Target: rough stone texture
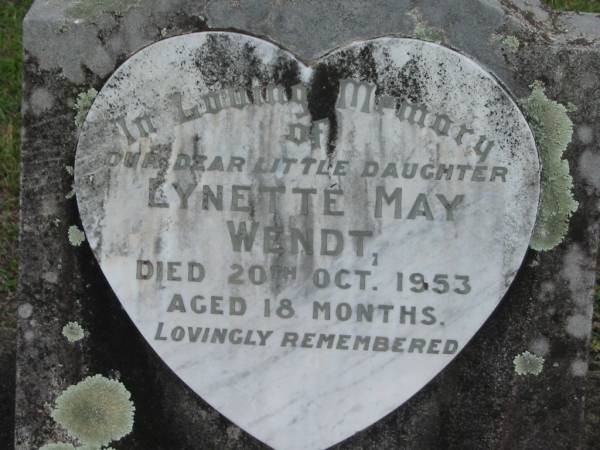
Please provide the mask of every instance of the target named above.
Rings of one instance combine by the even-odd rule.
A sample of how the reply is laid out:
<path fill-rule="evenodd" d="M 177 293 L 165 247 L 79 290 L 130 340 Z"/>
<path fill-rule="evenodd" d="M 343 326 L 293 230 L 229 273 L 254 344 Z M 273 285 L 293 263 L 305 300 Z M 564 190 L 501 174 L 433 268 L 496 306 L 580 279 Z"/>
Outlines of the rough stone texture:
<path fill-rule="evenodd" d="M 5 448 L 12 448 L 14 444 L 14 419 L 15 365 L 15 353 L 16 331 L 12 325 L 12 329 L 8 328 L 0 327 L 0 358 L 0 415 L 3 419 L 0 422 L 0 447 Z M 14 310 L 9 312 L 14 315 Z"/>
<path fill-rule="evenodd" d="M 600 205 L 599 157 L 600 123 L 600 78 L 600 19 L 591 15 L 561 15 L 543 10 L 538 1 L 442 0 L 427 2 L 388 0 L 343 0 L 163 1 L 156 0 L 119 2 L 119 10 L 103 12 L 93 1 L 37 0 L 25 21 L 25 74 L 21 254 L 21 279 L 18 304 L 32 315 L 19 315 L 16 420 L 16 447 L 28 450 L 65 436 L 53 422 L 47 407 L 62 389 L 92 373 L 118 376 L 131 391 L 137 409 L 133 433 L 115 446 L 128 449 L 263 448 L 262 444 L 235 428 L 180 382 L 151 350 L 129 320 L 100 272 L 88 247 L 72 248 L 67 241 L 67 227 L 79 222 L 75 201 L 64 199 L 73 182 L 64 167 L 73 163 L 77 139 L 72 106 L 78 93 L 93 87 L 99 90 L 112 71 L 131 53 L 166 36 L 210 29 L 241 30 L 279 43 L 303 59 L 313 59 L 333 48 L 355 40 L 385 35 L 414 36 L 417 26 L 441 30 L 444 43 L 467 54 L 488 68 L 518 97 L 525 97 L 533 80 L 543 80 L 548 97 L 578 106 L 572 116 L 576 132 L 567 152 L 580 208 L 572 218 L 568 234 L 561 246 L 544 253 L 530 252 L 503 302 L 465 350 L 438 377 L 403 406 L 373 426 L 342 443 L 338 448 L 418 449 L 439 448 L 571 449 L 584 447 L 585 369 L 587 365 Z M 527 350 L 545 353 L 544 371 L 536 378 L 515 375 L 512 362 L 515 355 Z M 69 321 L 79 321 L 90 335 L 73 346 L 61 336 L 61 328 Z M 516 52 L 501 46 L 497 36 L 515 35 L 521 44 Z"/>

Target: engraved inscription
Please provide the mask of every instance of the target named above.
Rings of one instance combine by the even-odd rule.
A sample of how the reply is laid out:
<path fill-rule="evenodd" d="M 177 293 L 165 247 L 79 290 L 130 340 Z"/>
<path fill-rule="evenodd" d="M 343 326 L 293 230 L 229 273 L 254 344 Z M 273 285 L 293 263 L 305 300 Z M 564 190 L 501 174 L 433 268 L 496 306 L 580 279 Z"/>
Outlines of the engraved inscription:
<path fill-rule="evenodd" d="M 539 194 L 539 164 L 532 133 L 514 102 L 491 75 L 461 54 L 431 43 L 395 38 L 358 42 L 328 54 L 309 67 L 289 53 L 260 39 L 230 32 L 208 32 L 176 37 L 151 45 L 126 61 L 98 94 L 81 133 L 75 165 L 76 189 L 82 220 L 90 244 L 108 281 L 142 335 L 181 379 L 228 418 L 274 448 L 294 450 L 329 447 L 378 420 L 410 398 L 459 353 L 499 303 L 521 264 L 533 227 Z"/>

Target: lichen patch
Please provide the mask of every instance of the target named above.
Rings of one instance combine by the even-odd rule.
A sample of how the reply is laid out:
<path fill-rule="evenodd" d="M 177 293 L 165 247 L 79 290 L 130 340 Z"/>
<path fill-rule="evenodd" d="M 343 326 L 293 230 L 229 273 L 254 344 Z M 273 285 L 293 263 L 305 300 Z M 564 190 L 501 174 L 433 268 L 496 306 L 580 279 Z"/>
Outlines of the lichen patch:
<path fill-rule="evenodd" d="M 416 37 L 422 40 L 438 43 L 444 42 L 444 34 L 442 30 L 422 23 L 417 23 L 414 33 Z"/>
<path fill-rule="evenodd" d="M 125 436 L 132 431 L 134 418 L 134 406 L 130 398 L 130 393 L 121 382 L 106 378 L 100 375 L 96 375 L 87 378 L 75 385 L 71 386 L 61 393 L 57 399 L 51 414 L 53 419 L 67 430 L 69 435 L 90 446 L 104 446 Z"/>
<path fill-rule="evenodd" d="M 512 53 L 516 53 L 519 49 L 521 44 L 519 40 L 516 36 L 512 35 L 506 35 L 494 34 L 492 37 L 492 42 L 495 42 L 500 45 L 501 48 L 508 52 Z"/>
<path fill-rule="evenodd" d="M 63 327 L 62 332 L 63 336 L 71 343 L 76 342 L 84 338 L 85 334 L 84 330 L 79 323 L 75 322 L 69 322 Z"/>
<path fill-rule="evenodd" d="M 515 372 L 519 375 L 532 375 L 537 376 L 542 372 L 544 363 L 544 358 L 536 355 L 528 351 L 525 351 L 515 357 L 513 361 L 514 367 Z"/>
<path fill-rule="evenodd" d="M 416 38 L 426 41 L 437 43 L 439 44 L 445 42 L 445 35 L 443 30 L 426 23 L 421 12 L 418 8 L 414 8 L 406 14 L 413 18 L 415 23 L 414 34 Z"/>
<path fill-rule="evenodd" d="M 73 225 L 69 227 L 68 232 L 68 239 L 70 244 L 75 247 L 79 247 L 85 240 L 85 236 L 84 232 L 75 225 Z"/>
<path fill-rule="evenodd" d="M 573 186 L 573 180 L 570 174 L 568 161 L 562 159 L 563 154 L 571 141 L 573 132 L 573 124 L 567 114 L 566 106 L 549 99 L 546 95 L 544 85 L 540 82 L 535 82 L 531 85 L 532 91 L 529 97 L 522 99 L 520 103 L 529 121 L 535 136 L 542 165 L 542 189 L 536 224 L 530 246 L 534 249 L 540 251 L 550 250 L 561 243 L 568 230 L 570 216 L 578 209 L 578 202 L 574 200 L 572 192 Z"/>
<path fill-rule="evenodd" d="M 80 129 L 85 121 L 88 112 L 95 98 L 98 93 L 94 88 L 91 88 L 86 91 L 80 93 L 77 97 L 75 104 L 73 108 L 76 113 L 74 121 L 75 121 L 75 125 Z"/>
<path fill-rule="evenodd" d="M 508 35 L 510 36 L 505 36 L 501 41 L 503 47 L 512 52 L 516 52 L 518 51 L 520 46 L 520 42 L 516 36 Z"/>

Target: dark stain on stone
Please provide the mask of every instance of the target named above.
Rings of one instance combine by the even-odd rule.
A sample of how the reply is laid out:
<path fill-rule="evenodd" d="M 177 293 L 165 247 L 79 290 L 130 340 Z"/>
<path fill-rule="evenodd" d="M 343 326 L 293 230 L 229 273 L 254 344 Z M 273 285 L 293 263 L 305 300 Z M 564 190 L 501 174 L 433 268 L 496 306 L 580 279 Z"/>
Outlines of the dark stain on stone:
<path fill-rule="evenodd" d="M 368 44 L 360 50 L 354 62 L 357 66 L 358 71 L 358 75 L 362 81 L 366 81 L 371 82 L 377 84 L 378 76 L 377 65 L 373 55 L 373 48 L 372 44 Z"/>
<path fill-rule="evenodd" d="M 271 85 L 283 86 L 289 98 L 291 94 L 291 87 L 300 82 L 300 69 L 297 61 L 282 51 L 276 59 L 275 64 L 265 65 L 257 54 L 255 46 L 248 42 L 240 44 L 232 40 L 229 36 L 219 35 L 212 35 L 207 38 L 207 42 L 195 53 L 195 64 L 210 89 L 217 90 L 230 87 L 245 88 L 252 102 L 256 102 L 252 88 L 258 85 L 264 87 Z"/>
<path fill-rule="evenodd" d="M 327 153 L 330 157 L 335 151 L 338 129 L 336 114 L 336 104 L 339 92 L 340 80 L 351 79 L 376 85 L 376 95 L 388 95 L 415 103 L 421 103 L 425 95 L 425 75 L 421 71 L 419 65 L 420 55 L 414 55 L 402 68 L 394 64 L 388 52 L 384 49 L 383 56 L 385 62 L 378 68 L 371 44 L 360 48 L 351 48 L 337 53 L 318 65 L 315 69 L 308 97 L 309 108 L 313 121 L 329 118 L 330 128 Z"/>
<path fill-rule="evenodd" d="M 329 119 L 330 129 L 328 143 L 327 154 L 330 158 L 334 154 L 338 131 L 336 111 L 336 105 L 339 92 L 340 80 L 351 79 L 377 84 L 377 69 L 370 44 L 358 50 L 350 49 L 337 53 L 328 60 L 319 64 L 315 69 L 308 95 L 308 106 L 313 122 L 324 119 Z"/>
<path fill-rule="evenodd" d="M 241 45 L 231 40 L 229 36 L 217 35 L 209 35 L 205 45 L 198 49 L 195 56 L 195 64 L 209 88 L 220 89 L 231 86 L 244 86 L 249 89 L 254 79 L 258 79 L 262 84 L 266 84 L 268 70 L 255 53 L 255 47 L 248 43 Z"/>
<path fill-rule="evenodd" d="M 308 107 L 313 122 L 324 119 L 329 119 L 330 129 L 327 147 L 327 153 L 330 157 L 335 151 L 335 146 L 337 138 L 337 131 L 336 104 L 339 88 L 339 83 L 340 75 L 337 67 L 333 65 L 323 64 L 318 66 L 315 70 L 308 94 Z"/>
<path fill-rule="evenodd" d="M 400 67 L 393 63 L 388 51 L 384 49 L 384 62 L 380 84 L 378 87 L 378 94 L 384 93 L 402 100 L 407 100 L 413 103 L 421 103 L 424 97 L 427 74 L 421 72 L 419 65 L 420 56 L 414 54 L 405 65 Z"/>
<path fill-rule="evenodd" d="M 273 84 L 285 87 L 287 98 L 291 98 L 291 87 L 301 82 L 300 77 L 300 68 L 296 60 L 280 56 L 277 61 L 272 70 L 273 72 Z"/>

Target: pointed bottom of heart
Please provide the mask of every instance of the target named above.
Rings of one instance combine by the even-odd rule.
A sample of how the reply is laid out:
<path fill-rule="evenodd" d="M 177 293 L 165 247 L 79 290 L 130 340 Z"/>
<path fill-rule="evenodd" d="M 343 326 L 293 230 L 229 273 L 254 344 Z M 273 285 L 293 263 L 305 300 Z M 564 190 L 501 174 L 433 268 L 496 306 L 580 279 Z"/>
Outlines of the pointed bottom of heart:
<path fill-rule="evenodd" d="M 298 349 L 274 352 L 265 347 L 247 347 L 239 352 L 223 352 L 221 346 L 207 346 L 202 356 L 190 356 L 191 350 L 176 349 L 172 344 L 157 349 L 162 357 L 180 377 L 189 386 L 214 408 L 242 429 L 276 450 L 312 450 L 325 449 L 342 441 L 373 424 L 396 409 L 423 387 L 448 364 L 454 355 L 410 353 L 397 353 L 390 351 L 362 351 L 327 349 Z"/>

